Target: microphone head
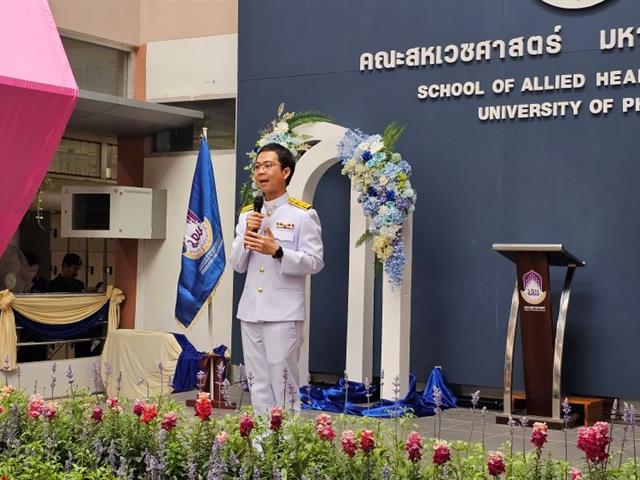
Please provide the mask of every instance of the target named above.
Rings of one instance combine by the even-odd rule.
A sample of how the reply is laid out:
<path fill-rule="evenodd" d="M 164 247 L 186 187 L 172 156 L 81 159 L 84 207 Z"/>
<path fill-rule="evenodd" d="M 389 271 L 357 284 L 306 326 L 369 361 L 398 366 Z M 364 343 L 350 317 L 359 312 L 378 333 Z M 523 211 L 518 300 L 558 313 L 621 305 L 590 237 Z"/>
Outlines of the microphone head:
<path fill-rule="evenodd" d="M 262 208 L 264 203 L 264 199 L 263 196 L 259 195 L 259 196 L 254 197 L 253 204 L 253 210 L 257 212 L 260 212 Z"/>

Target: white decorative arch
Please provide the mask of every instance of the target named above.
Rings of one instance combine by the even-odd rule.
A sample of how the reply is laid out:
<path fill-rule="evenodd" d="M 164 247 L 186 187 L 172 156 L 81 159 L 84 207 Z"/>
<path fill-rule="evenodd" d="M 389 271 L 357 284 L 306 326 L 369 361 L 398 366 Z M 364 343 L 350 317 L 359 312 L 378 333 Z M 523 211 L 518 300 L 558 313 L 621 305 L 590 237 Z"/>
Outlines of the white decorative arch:
<path fill-rule="evenodd" d="M 346 364 L 345 368 L 350 380 L 362 382 L 367 378 L 372 379 L 373 356 L 374 254 L 370 248 L 355 246 L 356 241 L 367 228 L 367 221 L 357 200 L 357 193 L 352 187 L 350 202 L 350 233 Z M 382 337 L 381 367 L 386 377 L 382 392 L 383 398 L 393 398 L 391 379 L 397 375 L 401 380 L 401 395 L 406 392 L 409 369 L 410 326 L 411 258 L 412 219 L 410 215 L 403 229 L 403 239 L 406 251 L 406 263 L 402 286 L 391 289 L 386 277 L 383 282 Z M 302 157 L 296 166 L 296 172 L 288 188 L 291 195 L 312 204 L 319 180 L 329 168 L 337 162 L 337 145 L 348 129 L 334 124 L 321 122 L 302 125 L 295 129 L 296 133 L 304 135 L 310 140 L 317 141 Z M 305 338 L 299 366 L 302 381 L 307 377 L 309 365 L 310 283 L 307 278 L 306 293 L 307 303 L 306 307 Z"/>

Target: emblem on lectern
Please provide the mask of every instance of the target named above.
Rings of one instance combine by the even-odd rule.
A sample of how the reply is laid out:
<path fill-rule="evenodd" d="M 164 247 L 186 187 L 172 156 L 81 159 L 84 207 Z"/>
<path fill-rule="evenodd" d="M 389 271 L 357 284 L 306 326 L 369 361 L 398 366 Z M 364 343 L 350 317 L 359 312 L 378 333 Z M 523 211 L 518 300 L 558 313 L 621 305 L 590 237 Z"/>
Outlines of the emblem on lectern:
<path fill-rule="evenodd" d="M 543 2 L 556 7 L 566 9 L 578 9 L 587 8 L 604 2 L 606 0 L 542 0 Z"/>
<path fill-rule="evenodd" d="M 520 291 L 522 298 L 528 303 L 532 305 L 537 305 L 543 302 L 546 297 L 546 293 L 543 289 L 542 284 L 542 276 L 533 270 L 531 270 L 523 276 L 523 285 L 524 289 Z"/>

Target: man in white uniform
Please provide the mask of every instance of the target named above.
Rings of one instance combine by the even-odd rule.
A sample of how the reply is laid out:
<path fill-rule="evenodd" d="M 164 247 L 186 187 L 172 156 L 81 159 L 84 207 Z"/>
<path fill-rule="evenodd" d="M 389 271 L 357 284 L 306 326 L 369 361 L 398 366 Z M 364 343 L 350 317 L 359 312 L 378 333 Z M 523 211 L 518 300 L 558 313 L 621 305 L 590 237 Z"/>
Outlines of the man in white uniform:
<path fill-rule="evenodd" d="M 306 203 L 288 196 L 286 189 L 295 170 L 295 159 L 290 151 L 278 144 L 269 144 L 261 147 L 254 164 L 254 180 L 261 189 L 265 202 L 260 212 L 253 211 L 253 206 L 246 206 L 240 215 L 232 248 L 231 261 L 234 271 L 247 274 L 245 284 L 238 308 L 237 316 L 241 322 L 242 341 L 246 370 L 254 376 L 251 391 L 253 409 L 259 414 L 267 412 L 270 406 L 281 405 L 289 399 L 283 376 L 285 366 L 288 373 L 287 383 L 298 393 L 299 383 L 298 363 L 303 337 L 303 325 L 305 318 L 305 281 L 307 275 L 319 272 L 324 266 L 320 223 L 317 213 Z"/>

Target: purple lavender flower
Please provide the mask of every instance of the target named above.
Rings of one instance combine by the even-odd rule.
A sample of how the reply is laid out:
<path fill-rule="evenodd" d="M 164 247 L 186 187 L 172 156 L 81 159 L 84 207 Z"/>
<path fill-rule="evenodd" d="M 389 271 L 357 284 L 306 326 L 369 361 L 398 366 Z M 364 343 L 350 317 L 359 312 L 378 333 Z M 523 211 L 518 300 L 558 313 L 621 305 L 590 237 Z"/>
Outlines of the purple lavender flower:
<path fill-rule="evenodd" d="M 282 480 L 282 476 L 280 470 L 274 465 L 272 472 L 272 476 L 273 480 Z"/>
<path fill-rule="evenodd" d="M 526 428 L 528 425 L 529 421 L 527 416 L 522 416 L 520 419 L 520 423 L 523 428 Z"/>
<path fill-rule="evenodd" d="M 385 463 L 382 468 L 381 472 L 381 476 L 382 480 L 391 480 L 391 470 L 388 464 Z"/>
<path fill-rule="evenodd" d="M 117 457 L 118 457 L 114 439 L 112 440 L 109 446 L 107 454 L 108 456 L 108 462 L 112 470 L 116 470 L 117 466 Z"/>
<path fill-rule="evenodd" d="M 567 397 L 566 396 L 564 400 L 562 403 L 562 410 L 564 415 L 565 421 L 565 422 L 568 421 L 570 413 L 571 413 L 571 407 L 570 405 Z"/>
<path fill-rule="evenodd" d="M 122 385 L 122 371 L 119 371 L 119 372 L 116 379 L 116 396 L 120 396 L 121 389 Z"/>
<path fill-rule="evenodd" d="M 220 451 L 221 445 L 217 442 L 213 442 L 211 453 L 209 461 L 209 467 L 207 473 L 207 480 L 222 480 L 225 472 L 225 467 L 223 462 L 220 456 Z"/>
<path fill-rule="evenodd" d="M 477 390 L 471 394 L 471 406 L 473 409 L 474 411 L 477 407 L 478 409 L 478 404 L 480 401 L 480 390 Z"/>
<path fill-rule="evenodd" d="M 197 466 L 192 456 L 190 455 L 188 459 L 187 479 L 190 480 L 197 480 Z"/>
<path fill-rule="evenodd" d="M 120 463 L 119 467 L 116 473 L 117 477 L 120 479 L 126 479 L 127 477 L 127 473 L 128 469 L 127 462 L 125 457 L 121 456 L 119 461 Z"/>
<path fill-rule="evenodd" d="M 100 463 L 104 450 L 104 446 L 100 438 L 96 438 L 93 442 L 92 447 L 93 445 L 94 454 L 96 458 L 97 463 Z"/>
<path fill-rule="evenodd" d="M 100 375 L 99 370 L 98 363 L 94 361 L 92 364 L 92 373 L 93 379 L 94 391 L 98 392 L 100 385 Z"/>
<path fill-rule="evenodd" d="M 74 383 L 74 376 L 73 371 L 71 365 L 68 365 L 67 371 L 66 373 L 66 377 L 70 387 L 72 387 Z"/>
<path fill-rule="evenodd" d="M 436 386 L 434 386 L 432 395 L 435 407 L 436 412 L 438 413 L 441 411 L 442 401 L 442 391 Z"/>
<path fill-rule="evenodd" d="M 392 388 L 394 396 L 394 401 L 397 402 L 399 401 L 400 385 L 399 375 L 396 375 L 393 380 L 392 383 L 393 388 Z"/>

